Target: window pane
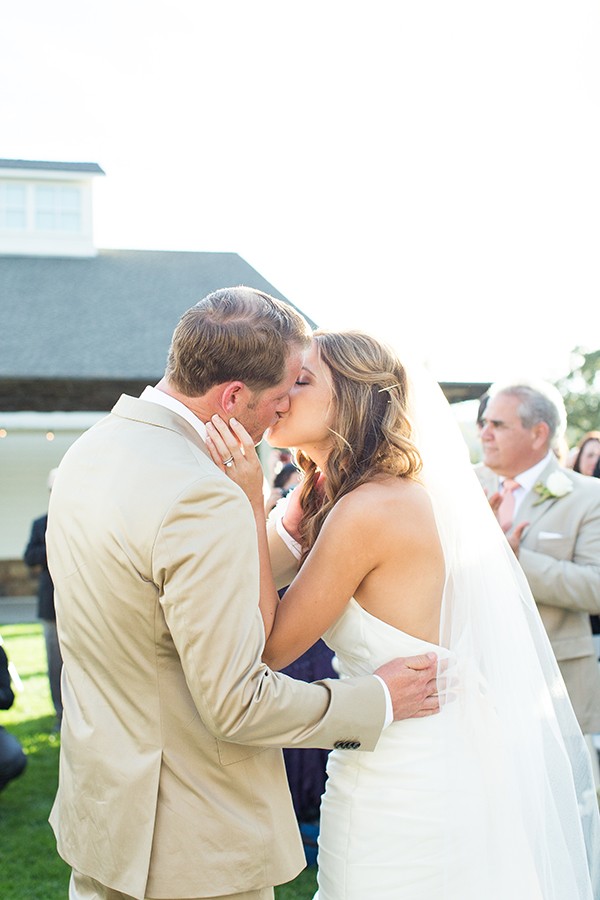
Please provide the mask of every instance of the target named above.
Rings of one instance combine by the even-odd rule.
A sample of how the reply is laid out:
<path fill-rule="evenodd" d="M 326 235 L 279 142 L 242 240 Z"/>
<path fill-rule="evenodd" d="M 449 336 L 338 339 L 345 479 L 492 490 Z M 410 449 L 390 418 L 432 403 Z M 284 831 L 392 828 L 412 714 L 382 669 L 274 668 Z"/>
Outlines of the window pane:
<path fill-rule="evenodd" d="M 14 229 L 24 229 L 26 226 L 26 215 L 24 210 L 7 209 L 0 212 L 0 219 L 2 227 Z"/>
<path fill-rule="evenodd" d="M 51 230 L 73 233 L 81 231 L 81 193 L 79 187 L 56 185 L 37 185 L 36 190 L 36 227 L 41 230 Z"/>
<path fill-rule="evenodd" d="M 51 186 L 36 186 L 36 209 L 52 210 L 55 206 L 56 194 L 56 189 Z"/>
<path fill-rule="evenodd" d="M 24 229 L 26 226 L 26 187 L 23 185 L 11 184 L 0 184 L 0 227 L 11 229 Z"/>
<path fill-rule="evenodd" d="M 56 217 L 53 210 L 47 211 L 38 209 L 36 212 L 36 228 L 42 230 L 51 230 L 56 228 Z"/>
<path fill-rule="evenodd" d="M 80 203 L 80 192 L 78 188 L 72 187 L 63 187 L 60 191 L 60 205 L 62 210 L 79 213 Z"/>
<path fill-rule="evenodd" d="M 60 230 L 71 232 L 77 232 L 81 230 L 80 221 L 80 216 L 78 211 L 72 212 L 62 211 L 59 213 L 58 220 Z"/>

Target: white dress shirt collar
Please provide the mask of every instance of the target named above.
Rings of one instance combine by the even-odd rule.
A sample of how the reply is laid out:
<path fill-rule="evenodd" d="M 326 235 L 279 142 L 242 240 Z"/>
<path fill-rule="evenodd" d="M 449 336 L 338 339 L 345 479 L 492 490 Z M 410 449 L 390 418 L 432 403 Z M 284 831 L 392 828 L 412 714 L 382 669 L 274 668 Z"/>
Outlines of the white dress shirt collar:
<path fill-rule="evenodd" d="M 532 467 L 515 476 L 514 480 L 518 482 L 521 488 L 526 492 L 530 491 L 538 481 L 541 473 L 554 457 L 553 451 L 549 450 L 546 456 Z"/>
<path fill-rule="evenodd" d="M 204 423 L 187 407 L 177 399 L 152 386 L 147 386 L 140 396 L 140 399 L 160 405 L 167 408 L 186 420 L 196 431 L 204 442 L 206 441 L 206 428 Z"/>

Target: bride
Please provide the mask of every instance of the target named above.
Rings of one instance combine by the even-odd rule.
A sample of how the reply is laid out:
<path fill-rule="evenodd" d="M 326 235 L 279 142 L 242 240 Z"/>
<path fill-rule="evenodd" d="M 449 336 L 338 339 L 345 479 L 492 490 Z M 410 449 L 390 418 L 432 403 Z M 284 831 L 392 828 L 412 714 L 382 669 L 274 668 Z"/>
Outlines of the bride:
<path fill-rule="evenodd" d="M 270 528 L 271 545 L 283 540 L 299 558 L 300 569 L 280 603 L 270 574 L 260 465 L 250 437 L 235 419 L 228 426 L 216 416 L 209 425 L 209 447 L 216 463 L 246 491 L 255 512 L 261 552 L 261 607 L 266 638 L 263 660 L 274 669 L 284 668 L 322 636 L 338 656 L 341 677 L 369 673 L 393 657 L 436 651 L 439 661 L 440 715 L 390 723 L 372 754 L 342 747 L 329 754 L 327 789 L 322 799 L 317 900 L 590 900 L 600 897 L 598 809 L 589 757 L 528 586 L 472 472 L 462 437 L 437 386 L 419 378 L 410 379 L 393 351 L 364 333 L 317 333 L 290 398 L 290 407 L 266 436 L 271 446 L 295 447 L 304 482 L 276 508 L 276 532 Z"/>

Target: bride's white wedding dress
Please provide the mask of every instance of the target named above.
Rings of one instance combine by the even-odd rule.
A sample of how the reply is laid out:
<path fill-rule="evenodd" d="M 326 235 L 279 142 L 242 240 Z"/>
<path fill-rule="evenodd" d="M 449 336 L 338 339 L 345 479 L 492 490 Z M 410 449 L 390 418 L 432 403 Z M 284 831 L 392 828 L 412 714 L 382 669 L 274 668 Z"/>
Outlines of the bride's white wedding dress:
<path fill-rule="evenodd" d="M 329 757 L 326 791 L 322 800 L 319 845 L 319 900 L 432 900 L 443 895 L 441 891 L 448 873 L 444 853 L 446 834 L 444 791 L 450 788 L 445 780 L 443 732 L 443 717 L 453 714 L 450 704 L 441 715 L 393 723 L 383 733 L 374 752 L 355 750 L 333 750 Z M 339 662 L 341 677 L 367 674 L 392 658 L 416 655 L 432 650 L 443 653 L 441 649 L 400 631 L 369 614 L 352 598 L 339 620 L 324 634 L 324 640 L 335 652 Z"/>
<path fill-rule="evenodd" d="M 494 707 L 481 674 L 470 672 L 468 666 L 458 676 L 459 689 L 454 700 L 447 703 L 438 715 L 392 723 L 383 733 L 374 752 L 355 750 L 333 750 L 329 758 L 327 787 L 322 801 L 318 867 L 318 890 L 315 900 L 550 900 L 541 890 L 517 810 L 510 808 L 511 785 L 504 781 L 502 755 L 502 738 Z M 457 663 L 448 651 L 407 634 L 370 615 L 352 598 L 340 618 L 323 637 L 338 657 L 341 677 L 367 674 L 391 659 L 434 651 L 456 675 Z M 487 749 L 497 746 L 498 754 L 481 759 L 480 734 Z M 570 900 L 559 884 L 552 900 Z"/>
<path fill-rule="evenodd" d="M 424 462 L 421 477 L 431 499 L 445 561 L 446 581 L 442 603 L 439 647 L 396 629 L 373 616 L 352 599 L 323 637 L 338 657 L 341 677 L 369 674 L 391 659 L 435 651 L 439 656 L 441 712 L 437 715 L 392 723 L 382 734 L 373 752 L 336 749 L 329 755 L 327 787 L 322 802 L 319 847 L 319 888 L 314 900 L 600 900 L 600 816 L 589 755 L 527 581 L 493 514 L 473 472 L 463 439 L 440 389 L 425 372 L 413 377 L 411 411 L 415 441 Z"/>

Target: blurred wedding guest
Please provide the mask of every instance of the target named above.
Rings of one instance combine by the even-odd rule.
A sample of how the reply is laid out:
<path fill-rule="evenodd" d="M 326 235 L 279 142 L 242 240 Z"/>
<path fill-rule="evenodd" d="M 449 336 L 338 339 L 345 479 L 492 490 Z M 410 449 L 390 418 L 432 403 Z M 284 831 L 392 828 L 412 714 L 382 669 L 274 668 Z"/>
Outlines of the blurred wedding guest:
<path fill-rule="evenodd" d="M 287 462 L 275 476 L 273 483 L 273 488 L 266 502 L 266 513 L 268 514 L 271 510 L 281 498 L 286 497 L 290 490 L 294 488 L 300 481 L 300 475 L 299 471 L 293 463 Z"/>
<path fill-rule="evenodd" d="M 47 659 L 48 676 L 52 701 L 56 716 L 55 730 L 59 730 L 62 719 L 61 679 L 62 659 L 57 633 L 54 597 L 54 588 L 48 568 L 46 552 L 47 513 L 33 522 L 30 537 L 23 559 L 30 568 L 39 569 L 37 614 L 43 625 Z M 51 469 L 48 478 L 48 489 L 51 493 L 57 469 Z"/>
<path fill-rule="evenodd" d="M 583 435 L 577 445 L 576 452 L 573 459 L 572 470 L 585 475 L 592 476 L 596 465 L 600 459 L 600 431 L 590 431 Z"/>
<path fill-rule="evenodd" d="M 27 759 L 17 739 L 4 728 L 0 726 L 0 791 L 12 780 L 20 775 L 26 767 Z M 7 656 L 0 636 L 0 709 L 6 710 L 10 708 L 14 701 L 14 694 L 12 689 Z"/>
<path fill-rule="evenodd" d="M 582 731 L 587 735 L 600 732 L 600 677 L 590 624 L 590 614 L 600 614 L 600 484 L 562 467 L 552 449 L 565 430 L 566 413 L 562 397 L 553 386 L 544 382 L 522 383 L 503 385 L 493 391 L 485 413 L 485 423 L 481 435 L 484 467 L 476 471 L 492 507 L 527 578 L 553 648 Z"/>
<path fill-rule="evenodd" d="M 600 662 L 600 615 L 591 615 L 590 620 L 592 628 L 594 643 L 596 650 L 597 656 Z M 599 457 L 592 473 L 592 477 L 596 478 L 600 478 L 600 457 Z M 596 744 L 600 748 L 600 744 Z"/>

